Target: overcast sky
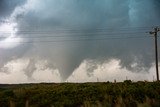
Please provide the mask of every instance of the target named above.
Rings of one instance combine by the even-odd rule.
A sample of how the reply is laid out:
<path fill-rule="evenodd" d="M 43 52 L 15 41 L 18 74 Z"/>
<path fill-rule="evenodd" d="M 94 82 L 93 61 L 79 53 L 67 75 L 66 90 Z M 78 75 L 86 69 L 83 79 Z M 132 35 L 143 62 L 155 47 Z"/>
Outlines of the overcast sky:
<path fill-rule="evenodd" d="M 154 75 L 154 38 L 146 32 L 152 31 L 154 26 L 160 26 L 160 2 L 157 0 L 0 0 L 0 51 L 0 57 L 1 76 L 0 83 L 12 83 L 35 82 L 55 82 L 66 81 L 77 82 L 94 81 L 98 78 L 104 81 L 111 81 L 118 77 L 120 82 L 126 78 L 126 76 L 134 80 L 152 80 Z M 160 49 L 158 46 L 158 50 L 160 54 Z M 157 45 L 160 46 L 160 41 Z"/>

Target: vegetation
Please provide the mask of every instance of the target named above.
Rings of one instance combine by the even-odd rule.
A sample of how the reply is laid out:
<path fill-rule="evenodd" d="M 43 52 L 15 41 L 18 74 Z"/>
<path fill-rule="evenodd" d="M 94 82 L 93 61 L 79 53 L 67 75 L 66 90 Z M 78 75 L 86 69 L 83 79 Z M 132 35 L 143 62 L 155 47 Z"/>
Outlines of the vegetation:
<path fill-rule="evenodd" d="M 62 83 L 55 84 L 55 83 L 48 84 L 46 83 L 36 84 L 4 85 L 0 85 L 0 107 L 160 107 L 160 83 L 158 82 L 139 82 L 133 83 L 132 81 L 128 80 L 121 83 L 112 83 L 108 82 L 104 83 Z"/>

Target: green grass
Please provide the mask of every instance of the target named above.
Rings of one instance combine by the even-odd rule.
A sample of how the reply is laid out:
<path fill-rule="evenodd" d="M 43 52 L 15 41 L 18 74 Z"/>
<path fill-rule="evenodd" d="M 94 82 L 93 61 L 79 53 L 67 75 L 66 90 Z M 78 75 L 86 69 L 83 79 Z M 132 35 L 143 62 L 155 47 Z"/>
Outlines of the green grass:
<path fill-rule="evenodd" d="M 54 107 L 160 107 L 160 83 L 158 82 L 139 82 L 133 83 L 129 80 L 122 83 L 108 83 L 110 82 L 104 83 L 62 83 L 54 84 L 56 83 L 47 84 L 49 83 L 35 84 L 31 84 L 11 85 L 0 85 L 0 107 Z"/>

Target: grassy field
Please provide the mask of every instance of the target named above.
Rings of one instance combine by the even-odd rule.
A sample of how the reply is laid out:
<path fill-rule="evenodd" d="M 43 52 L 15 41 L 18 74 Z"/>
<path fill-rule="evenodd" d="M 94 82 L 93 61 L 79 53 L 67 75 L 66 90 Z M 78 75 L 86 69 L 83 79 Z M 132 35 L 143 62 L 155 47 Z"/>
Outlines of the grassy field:
<path fill-rule="evenodd" d="M 160 83 L 158 82 L 138 82 L 134 83 L 129 80 L 128 80 L 121 83 L 112 83 L 108 82 L 104 83 L 52 83 L 30 84 L 25 84 L 9 85 L 1 84 L 0 87 L 0 107 L 160 107 Z"/>

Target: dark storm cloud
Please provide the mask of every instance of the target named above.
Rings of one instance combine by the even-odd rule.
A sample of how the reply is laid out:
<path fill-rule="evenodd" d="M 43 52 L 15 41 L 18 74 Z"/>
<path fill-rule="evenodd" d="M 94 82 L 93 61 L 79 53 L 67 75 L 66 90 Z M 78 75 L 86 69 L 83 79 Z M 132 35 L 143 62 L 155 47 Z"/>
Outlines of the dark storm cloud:
<path fill-rule="evenodd" d="M 103 27 L 111 27 L 116 28 L 119 26 L 128 26 L 129 22 L 129 18 L 128 13 L 129 9 L 128 5 L 128 1 L 121 2 L 119 1 L 108 1 L 104 0 L 100 1 L 94 0 L 72 0 L 65 2 L 67 1 L 61 0 L 55 0 L 53 1 L 49 0 L 47 1 L 43 1 L 39 2 L 42 7 L 38 7 L 34 10 L 27 14 L 25 18 L 20 23 L 20 29 L 30 29 L 40 30 L 40 31 L 45 29 L 49 30 L 58 29 L 68 28 L 72 30 L 79 30 L 79 35 L 82 36 L 86 36 L 86 33 L 92 33 L 91 35 L 87 35 L 89 39 L 90 38 L 98 38 L 98 33 L 97 35 L 93 37 L 94 32 L 96 32 L 95 29 Z M 43 56 L 49 60 L 57 62 L 57 66 L 60 71 L 61 72 L 63 77 L 65 78 L 72 73 L 75 68 L 79 66 L 79 65 L 84 59 L 91 58 L 98 58 L 100 57 L 109 58 L 113 56 L 113 50 L 110 50 L 110 46 L 113 46 L 113 41 L 101 42 L 102 41 L 90 42 L 86 42 L 80 41 L 82 42 L 64 42 L 65 45 L 62 45 L 59 43 L 54 46 L 50 45 L 38 44 L 36 43 L 35 49 L 40 51 L 35 52 L 42 57 L 44 57 Z M 71 33 L 70 31 L 63 33 L 65 31 L 62 31 L 62 32 L 53 34 L 52 36 L 60 36 L 64 34 L 68 37 L 72 39 L 77 39 L 75 38 L 79 36 L 76 34 Z M 28 21 L 26 22 L 31 24 L 29 24 L 29 28 L 26 28 L 26 26 L 23 26 L 24 21 Z M 85 30 L 83 29 L 88 29 L 90 30 Z M 44 49 L 47 51 L 42 51 Z M 31 26 L 34 25 L 36 26 Z M 34 36 L 36 35 L 31 35 Z"/>
<path fill-rule="evenodd" d="M 26 0 L 0 0 L 0 19 L 8 16 L 12 13 L 17 6 L 24 4 Z"/>
<path fill-rule="evenodd" d="M 109 59 L 114 58 L 120 59 L 122 67 L 126 67 L 134 71 L 140 71 L 142 67 L 149 68 L 153 60 L 153 39 L 149 38 L 135 39 L 111 39 L 99 41 L 77 41 L 79 42 L 72 41 L 68 42 L 63 39 L 71 39 L 73 40 L 78 39 L 82 39 L 82 36 L 87 36 L 87 39 L 97 39 L 101 38 L 102 34 L 97 32 L 97 28 L 110 28 L 104 32 L 111 33 L 117 33 L 117 35 L 106 35 L 106 37 L 119 36 L 119 37 L 126 36 L 142 36 L 149 35 L 145 33 L 151 28 L 143 30 L 144 34 L 132 35 L 122 33 L 121 35 L 119 29 L 126 28 L 128 33 L 131 31 L 136 32 L 138 31 L 133 28 L 136 27 L 151 27 L 159 24 L 159 2 L 155 0 L 117 0 L 44 0 L 33 0 L 31 5 L 27 11 L 23 18 L 17 20 L 19 28 L 19 33 L 22 37 L 28 36 L 26 37 L 57 36 L 63 36 L 63 38 L 39 38 L 37 39 L 33 38 L 28 40 L 33 42 L 31 46 L 26 51 L 25 56 L 38 56 L 42 58 L 46 59 L 51 63 L 56 63 L 56 66 L 60 71 L 64 79 L 68 77 L 80 64 L 83 60 L 88 59 L 94 59 L 102 61 Z M 61 41 L 63 42 L 45 43 L 38 43 L 33 41 L 41 41 L 45 40 L 56 41 Z M 137 67 L 133 69 L 132 64 L 137 63 Z M 52 31 L 51 35 L 47 32 L 45 35 L 45 31 Z M 38 34 L 33 34 L 32 31 L 36 31 Z M 22 32 L 26 30 L 26 33 Z"/>

